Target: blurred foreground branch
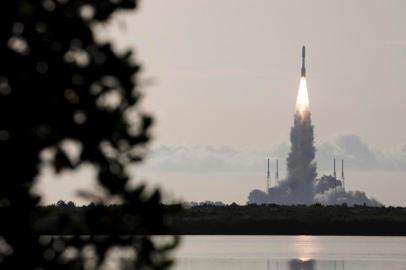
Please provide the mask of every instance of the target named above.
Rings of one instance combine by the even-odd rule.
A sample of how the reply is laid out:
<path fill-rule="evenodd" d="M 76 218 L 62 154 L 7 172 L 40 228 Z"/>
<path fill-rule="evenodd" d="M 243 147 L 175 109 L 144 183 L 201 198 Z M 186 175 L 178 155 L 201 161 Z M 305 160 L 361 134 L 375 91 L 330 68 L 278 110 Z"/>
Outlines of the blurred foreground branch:
<path fill-rule="evenodd" d="M 41 198 L 30 193 L 42 163 L 39 155 L 45 150 L 51 154 L 52 165 L 57 172 L 67 169 L 74 169 L 84 163 L 92 164 L 97 171 L 98 184 L 107 192 L 106 201 L 112 198 L 118 199 L 136 214 L 139 219 L 137 232 L 144 233 L 151 227 L 165 230 L 165 211 L 160 203 L 160 191 L 147 195 L 143 187 L 129 188 L 126 168 L 129 164 L 140 161 L 146 144 L 149 140 L 148 131 L 153 119 L 139 110 L 137 104 L 140 98 L 137 82 L 140 66 L 132 59 L 130 51 L 120 54 L 114 52 L 110 43 L 100 44 L 95 40 L 92 25 L 106 22 L 116 11 L 136 9 L 136 0 L 6 0 L 0 2 L 0 162 L 1 166 L 0 205 L 8 211 L 7 220 L 2 222 L 7 233 L 0 241 L 0 269 L 101 269 L 117 256 L 113 248 L 126 249 L 121 254 L 132 254 L 128 258 L 120 260 L 115 267 L 130 269 L 164 269 L 172 263 L 166 254 L 167 248 L 161 248 L 149 236 L 125 237 L 112 236 L 64 237 L 40 237 L 32 235 L 32 211 Z M 98 206 L 87 210 L 82 221 L 91 232 L 97 232 Z M 71 156 L 63 145 L 72 142 L 80 151 L 77 157 Z M 69 218 L 61 218 L 58 222 L 62 225 L 69 223 Z M 177 242 L 175 237 L 170 248 Z"/>

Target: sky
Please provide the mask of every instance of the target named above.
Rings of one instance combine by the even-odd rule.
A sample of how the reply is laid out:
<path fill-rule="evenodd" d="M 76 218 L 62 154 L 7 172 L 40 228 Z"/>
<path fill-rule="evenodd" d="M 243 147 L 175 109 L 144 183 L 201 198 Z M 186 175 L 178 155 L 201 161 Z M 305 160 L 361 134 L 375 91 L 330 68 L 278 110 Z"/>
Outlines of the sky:
<path fill-rule="evenodd" d="M 405 0 L 357 0 L 310 0 L 304 1 L 246 0 L 144 0 L 137 11 L 117 14 L 110 24 L 94 27 L 99 40 L 113 40 L 117 51 L 131 49 L 135 51 L 135 58 L 143 65 L 144 97 L 142 107 L 156 118 L 150 153 L 142 166 L 129 168 L 135 183 L 142 181 L 164 188 L 168 197 L 191 201 L 219 200 L 227 202 L 245 203 L 249 192 L 255 188 L 264 189 L 267 157 L 281 160 L 280 176 L 285 176 L 285 162 L 289 148 L 289 135 L 299 83 L 302 45 L 306 45 L 307 80 L 316 141 L 318 174 L 331 174 L 333 157 L 346 160 L 346 189 L 361 190 L 388 205 L 406 205 L 406 130 L 404 118 L 406 107 L 406 33 Z M 93 172 L 85 166 L 78 172 L 66 172 L 58 177 L 45 168 L 39 178 L 39 189 L 46 193 L 45 203 L 54 202 L 60 198 L 72 199 L 73 190 L 81 186 L 92 189 Z"/>

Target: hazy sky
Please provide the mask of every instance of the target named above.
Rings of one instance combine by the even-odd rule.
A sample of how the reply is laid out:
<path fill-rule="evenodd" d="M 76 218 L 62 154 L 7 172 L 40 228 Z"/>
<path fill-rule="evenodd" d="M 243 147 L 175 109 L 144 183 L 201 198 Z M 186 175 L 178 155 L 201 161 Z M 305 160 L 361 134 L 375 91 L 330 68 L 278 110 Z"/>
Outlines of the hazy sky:
<path fill-rule="evenodd" d="M 163 185 L 167 191 L 187 200 L 217 200 L 245 202 L 250 189 L 265 187 L 265 158 L 269 156 L 282 159 L 282 171 L 288 150 L 289 134 L 300 76 L 301 46 L 306 45 L 308 89 L 318 151 L 319 174 L 329 172 L 333 156 L 345 158 L 348 165 L 347 188 L 364 190 L 386 204 L 406 204 L 406 131 L 404 116 L 406 109 L 406 1 L 350 0 L 273 1 L 269 0 L 143 0 L 137 12 L 118 15 L 111 25 L 97 29 L 100 38 L 115 38 L 117 49 L 128 48 L 136 50 L 136 58 L 143 63 L 145 79 L 152 79 L 153 85 L 144 88 L 145 96 L 143 106 L 157 118 L 151 156 L 140 173 L 155 184 Z M 53 201 L 59 196 L 64 180 L 57 184 L 47 184 L 48 200 Z M 90 172 L 84 171 L 75 178 L 80 179 Z M 54 176 L 49 175 L 42 178 L 47 182 Z"/>
<path fill-rule="evenodd" d="M 128 28 L 126 33 L 117 31 L 124 44 L 137 50 L 139 59 L 144 63 L 146 74 L 156 79 L 156 86 L 148 88 L 146 102 L 159 120 L 156 131 L 158 144 L 222 144 L 268 146 L 276 141 L 286 140 L 291 122 L 300 71 L 300 50 L 303 43 L 307 46 L 308 82 L 313 116 L 318 142 L 328 140 L 338 133 L 355 133 L 377 147 L 386 147 L 405 143 L 406 129 L 398 127 L 403 121 L 406 97 L 406 34 L 405 1 L 276 1 L 212 0 L 180 1 L 151 0 L 142 2 L 139 12 L 123 18 Z"/>

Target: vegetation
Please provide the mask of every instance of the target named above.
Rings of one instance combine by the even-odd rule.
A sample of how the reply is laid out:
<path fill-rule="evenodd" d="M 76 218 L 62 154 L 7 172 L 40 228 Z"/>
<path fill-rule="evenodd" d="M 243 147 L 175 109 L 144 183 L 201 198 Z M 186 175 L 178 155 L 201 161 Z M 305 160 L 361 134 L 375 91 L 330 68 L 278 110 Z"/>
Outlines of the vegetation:
<path fill-rule="evenodd" d="M 239 206 L 235 204 L 222 207 L 218 206 L 206 205 L 193 207 L 183 213 L 176 222 L 176 228 L 178 233 L 187 234 L 249 234 L 253 235 L 264 234 L 287 234 L 340 235 L 406 235 L 406 208 L 398 207 L 375 207 L 359 206 L 349 207 L 345 205 L 335 206 L 325 206 L 318 204 L 310 206 L 298 205 L 294 206 L 264 205 L 255 205 Z"/>
<path fill-rule="evenodd" d="M 337 206 L 325 206 L 319 205 L 307 206 L 251 205 L 241 206 L 234 204 L 225 206 L 207 205 L 192 206 L 188 210 L 180 211 L 180 205 L 162 205 L 166 213 L 170 213 L 165 220 L 166 228 L 151 224 L 147 226 L 143 225 L 138 211 L 134 211 L 129 205 L 121 205 L 99 206 L 92 204 L 87 206 L 77 207 L 69 203 L 59 203 L 56 205 L 39 207 L 33 212 L 34 216 L 33 231 L 42 234 L 70 234 L 75 233 L 86 234 L 90 233 L 105 234 L 187 234 L 191 235 L 195 234 L 244 235 L 277 234 L 290 235 L 301 234 L 324 235 L 406 235 L 406 208 L 398 207 L 375 207 L 359 206 L 349 207 L 345 205 Z M 94 216 L 94 222 L 98 224 L 97 228 L 90 227 L 81 221 L 91 208 L 98 215 Z M 4 217 L 8 209 L 3 207 L 0 211 L 0 215 Z M 65 224 L 58 223 L 60 219 L 71 221 Z M 4 230 L 4 224 L 0 224 L 0 230 Z M 146 207 L 144 211 L 151 211 Z"/>
<path fill-rule="evenodd" d="M 57 204 L 48 206 L 38 206 L 31 212 L 31 230 L 34 234 L 47 235 L 90 235 L 122 234 L 126 235 L 130 234 L 137 235 L 169 234 L 173 231 L 175 218 L 180 212 L 182 206 L 178 205 L 164 206 L 159 204 L 159 208 L 166 213 L 165 220 L 153 222 L 143 217 L 157 210 L 156 206 L 152 204 L 148 206 L 145 205 L 141 208 L 135 208 L 130 204 L 111 205 L 107 206 L 92 203 L 86 206 L 75 206 L 73 202 L 69 202 L 59 201 Z M 8 222 L 12 210 L 8 207 L 0 207 L 0 216 L 4 222 L 0 223 L 0 233 L 7 234 L 13 232 L 13 224 Z M 89 218 L 93 219 L 91 223 L 85 222 Z M 97 223 L 97 227 L 92 225 Z"/>
<path fill-rule="evenodd" d="M 108 264 L 112 250 L 123 249 L 135 255 L 116 263 L 116 268 L 135 269 L 165 269 L 172 263 L 166 252 L 176 245 L 178 238 L 173 238 L 167 245 L 159 246 L 147 235 L 121 238 L 114 236 L 97 237 L 93 236 L 51 237 L 37 236 L 36 223 L 48 219 L 58 229 L 52 232 L 63 232 L 65 227 L 76 228 L 73 224 L 79 222 L 93 235 L 99 231 L 100 225 L 98 217 L 104 203 L 114 200 L 122 202 L 137 218 L 136 231 L 145 233 L 150 227 L 165 231 L 165 210 L 160 203 L 160 191 L 146 194 L 143 186 L 130 187 L 126 169 L 129 164 L 141 161 L 148 141 L 152 118 L 140 111 L 137 105 L 140 97 L 138 76 L 141 68 L 130 52 L 118 53 L 114 51 L 110 42 L 101 43 L 96 40 L 92 30 L 95 25 L 106 23 L 117 11 L 136 9 L 137 0 L 6 0 L 0 2 L 0 158 L 1 169 L 0 197 L 3 237 L 0 237 L 0 269 L 100 269 Z M 82 209 L 79 221 L 73 219 L 74 215 L 58 215 L 51 217 L 37 207 L 41 197 L 30 192 L 41 168 L 46 162 L 58 172 L 77 168 L 84 164 L 91 164 L 97 173 L 97 182 L 107 195 L 102 197 L 81 193 L 97 202 L 95 206 Z M 76 208 L 70 205 L 57 208 L 71 211 Z M 46 161 L 40 157 L 43 152 L 48 153 Z M 77 155 L 72 154 L 71 148 L 77 149 Z M 110 224 L 114 220 L 103 220 Z M 39 218 L 45 213 L 44 219 Z"/>

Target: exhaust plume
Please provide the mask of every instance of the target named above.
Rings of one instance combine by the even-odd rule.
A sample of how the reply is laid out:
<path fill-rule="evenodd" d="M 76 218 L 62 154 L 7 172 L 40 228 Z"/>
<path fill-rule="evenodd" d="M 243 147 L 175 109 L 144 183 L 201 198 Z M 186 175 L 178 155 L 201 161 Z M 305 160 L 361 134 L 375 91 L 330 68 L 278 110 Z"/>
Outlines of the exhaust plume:
<path fill-rule="evenodd" d="M 314 162 L 315 155 L 314 138 L 313 127 L 311 123 L 311 118 L 309 105 L 309 101 L 306 82 L 306 78 L 302 77 L 300 83 L 297 99 L 295 115 L 294 116 L 294 124 L 290 131 L 291 150 L 287 159 L 287 173 L 288 173 L 286 181 L 288 182 L 290 201 L 294 203 L 307 204 L 312 203 L 313 197 L 313 183 L 317 175 L 316 170 L 316 166 Z"/>
<path fill-rule="evenodd" d="M 249 198 L 249 202 L 261 201 L 260 203 L 295 204 L 312 204 L 314 201 L 314 183 L 317 175 L 316 170 L 316 165 L 314 161 L 315 155 L 313 124 L 312 126 L 306 79 L 305 77 L 301 77 L 297 98 L 293 126 L 290 132 L 291 149 L 287 161 L 287 178 L 279 182 L 278 186 L 268 189 L 268 194 L 261 194 L 258 192 L 251 192 Z"/>

